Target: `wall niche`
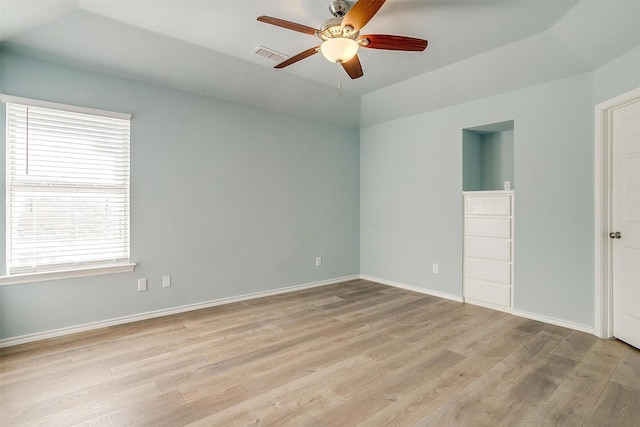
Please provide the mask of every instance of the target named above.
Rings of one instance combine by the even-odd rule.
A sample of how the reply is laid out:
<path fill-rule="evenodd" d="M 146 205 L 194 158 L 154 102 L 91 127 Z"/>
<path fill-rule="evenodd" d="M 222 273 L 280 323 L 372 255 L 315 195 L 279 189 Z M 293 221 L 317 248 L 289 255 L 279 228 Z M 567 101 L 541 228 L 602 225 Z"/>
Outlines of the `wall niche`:
<path fill-rule="evenodd" d="M 505 181 L 510 182 L 510 189 L 515 189 L 514 174 L 514 120 L 463 129 L 463 191 L 478 191 L 505 190 Z"/>

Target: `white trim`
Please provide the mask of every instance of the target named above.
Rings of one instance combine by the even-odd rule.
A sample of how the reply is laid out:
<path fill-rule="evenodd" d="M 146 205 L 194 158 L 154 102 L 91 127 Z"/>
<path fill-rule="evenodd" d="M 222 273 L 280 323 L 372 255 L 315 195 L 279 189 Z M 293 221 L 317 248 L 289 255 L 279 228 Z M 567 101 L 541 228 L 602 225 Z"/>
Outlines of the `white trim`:
<path fill-rule="evenodd" d="M 115 112 L 78 106 L 39 100 L 3 94 L 0 94 L 0 102 L 7 103 L 11 103 L 36 107 L 61 110 L 85 114 L 94 115 L 118 119 L 130 120 L 132 116 L 131 114 Z"/>
<path fill-rule="evenodd" d="M 467 297 L 464 297 L 464 303 L 480 306 L 486 308 L 511 314 L 513 311 L 512 307 L 507 307 L 502 305 L 494 304 L 488 302 Z"/>
<path fill-rule="evenodd" d="M 463 303 L 462 297 L 438 291 L 431 290 L 365 275 L 353 275 L 305 284 L 225 298 L 143 313 L 94 322 L 9 338 L 0 340 L 0 348 L 2 348 L 88 331 L 134 322 L 228 304 L 317 287 L 329 285 L 359 278 L 386 285 L 437 297 Z M 518 310 L 512 310 L 511 314 L 521 317 L 539 321 L 579 331 L 594 334 L 594 329 L 590 326 Z"/>
<path fill-rule="evenodd" d="M 595 106 L 595 125 L 594 172 L 594 324 L 593 333 L 600 338 L 612 338 L 612 317 L 611 242 L 608 236 L 612 226 L 611 171 L 611 139 L 610 118 L 613 110 L 623 106 L 640 98 L 640 87 L 601 103 Z"/>
<path fill-rule="evenodd" d="M 442 292 L 410 285 L 400 283 L 388 280 L 370 276 L 364 275 L 358 276 L 362 279 L 371 281 L 394 287 L 429 295 L 450 300 L 462 303 L 463 301 L 462 297 L 460 296 Z"/>
<path fill-rule="evenodd" d="M 353 275 L 332 279 L 276 289 L 268 291 L 264 291 L 232 297 L 223 298 L 204 302 L 153 311 L 94 322 L 20 336 L 8 338 L 0 340 L 0 348 L 8 347 L 26 343 L 73 334 L 118 325 L 134 322 L 201 309 L 253 299 L 270 296 L 317 287 L 323 286 L 360 278 L 358 275 Z"/>
<path fill-rule="evenodd" d="M 515 193 L 515 189 L 510 189 L 512 190 L 471 190 L 463 191 L 462 194 L 465 195 L 469 194 L 472 195 L 496 195 L 513 194 Z"/>
<path fill-rule="evenodd" d="M 506 310 L 502 308 L 493 307 L 488 305 L 478 304 L 472 303 L 490 309 L 496 309 L 500 311 L 520 317 L 531 319 L 554 325 L 592 334 L 594 333 L 593 327 L 565 320 L 527 312 L 519 310 Z M 459 296 L 455 295 L 404 284 L 384 279 L 382 279 L 361 274 L 359 278 L 390 286 L 417 292 L 450 300 L 464 304 L 463 298 Z"/>
<path fill-rule="evenodd" d="M 134 263 L 95 267 L 67 270 L 43 272 L 5 275 L 0 277 L 0 286 L 5 286 L 29 283 L 65 279 L 111 274 L 120 273 L 131 272 L 135 270 L 136 264 Z"/>
<path fill-rule="evenodd" d="M 516 316 L 538 321 L 554 325 L 587 333 L 594 334 L 594 328 L 588 325 L 581 324 L 561 319 L 546 316 L 528 312 L 514 309 L 510 313 Z"/>

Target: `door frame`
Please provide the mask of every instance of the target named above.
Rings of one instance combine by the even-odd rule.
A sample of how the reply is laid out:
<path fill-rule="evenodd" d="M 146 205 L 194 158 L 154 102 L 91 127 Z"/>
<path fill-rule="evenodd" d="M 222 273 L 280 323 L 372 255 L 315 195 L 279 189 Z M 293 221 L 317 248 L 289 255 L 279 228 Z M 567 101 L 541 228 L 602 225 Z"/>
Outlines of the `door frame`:
<path fill-rule="evenodd" d="M 612 116 L 614 110 L 640 99 L 640 87 L 603 102 L 595 106 L 595 140 L 594 163 L 594 223 L 595 227 L 594 242 L 594 335 L 603 338 L 611 338 L 613 334 L 613 282 L 612 273 L 613 247 L 611 239 L 608 234 L 612 231 L 613 220 L 612 175 L 613 171 L 612 162 L 613 139 L 611 126 Z"/>

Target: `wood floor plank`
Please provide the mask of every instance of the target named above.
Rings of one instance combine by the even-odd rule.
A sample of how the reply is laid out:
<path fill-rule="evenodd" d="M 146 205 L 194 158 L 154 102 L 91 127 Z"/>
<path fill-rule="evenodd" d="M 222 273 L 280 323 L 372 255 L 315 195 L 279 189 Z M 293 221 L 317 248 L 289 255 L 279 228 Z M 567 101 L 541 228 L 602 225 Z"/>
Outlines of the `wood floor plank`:
<path fill-rule="evenodd" d="M 546 402 L 542 404 L 538 411 L 530 416 L 529 425 L 574 426 L 579 426 L 583 425 L 592 409 L 607 385 L 615 366 L 594 365 L 582 362 L 577 363 L 571 372 Z"/>
<path fill-rule="evenodd" d="M 616 383 L 640 390 L 640 350 L 629 347 L 624 356 L 616 368 L 612 376 L 611 380 Z"/>
<path fill-rule="evenodd" d="M 593 401 L 580 399 L 577 395 L 558 390 L 556 390 L 548 401 L 544 404 L 534 413 L 530 414 L 528 421 L 522 425 L 537 426 L 542 426 L 573 427 L 583 426 L 589 413 L 593 406 Z"/>
<path fill-rule="evenodd" d="M 184 404 L 178 392 L 172 392 L 150 399 L 145 399 L 141 401 L 123 402 L 120 407 L 114 410 L 83 421 L 74 425 L 81 427 L 86 426 L 94 426 L 99 424 L 108 425 L 131 426 L 137 424 L 141 424 L 140 420 L 144 420 L 145 425 L 152 419 L 162 419 L 164 416 L 172 414 L 175 410 Z"/>
<path fill-rule="evenodd" d="M 32 378 L 28 379 L 23 382 L 15 382 L 5 385 L 0 385 L 0 395 L 2 398 L 2 408 L 5 409 L 20 407 L 26 399 L 35 400 L 45 399 L 49 395 L 62 393 L 71 390 L 80 390 L 84 388 L 109 381 L 113 379 L 108 368 L 104 366 L 98 365 L 71 371 L 65 370 L 51 373 L 38 378 Z"/>
<path fill-rule="evenodd" d="M 195 425 L 232 425 L 236 417 L 245 413 L 248 408 L 254 408 L 261 413 L 265 413 L 265 406 L 272 400 L 276 399 L 280 396 L 293 392 L 298 393 L 304 388 L 336 373 L 341 376 L 345 376 L 354 366 L 361 365 L 368 362 L 362 357 L 353 357 L 353 358 L 342 360 L 328 367 L 305 376 L 286 383 L 275 388 L 271 388 L 267 391 L 263 392 L 243 401 L 239 402 L 198 421 Z"/>
<path fill-rule="evenodd" d="M 540 361 L 546 361 L 546 357 L 562 338 L 542 330 L 523 343 L 519 348 L 497 363 L 477 379 L 462 389 L 456 397 L 446 402 L 419 421 L 418 425 L 471 425 L 487 410 L 508 397 L 508 392 L 525 378 L 537 366 L 544 366 Z M 505 404 L 506 409 L 511 408 Z"/>
<path fill-rule="evenodd" d="M 344 398 L 345 402 L 333 411 L 322 414 L 316 419 L 321 425 L 332 426 L 340 426 L 348 419 L 350 423 L 357 424 L 369 417 L 372 412 L 377 412 L 386 408 L 398 400 L 404 393 L 408 393 L 430 377 L 434 376 L 446 366 L 458 363 L 464 357 L 443 349 L 436 352 L 431 352 L 418 359 L 418 363 L 406 369 L 394 369 L 393 365 L 379 363 L 371 369 L 376 372 L 373 376 L 367 376 L 366 371 L 361 371 L 361 377 L 367 380 L 352 388 L 342 377 L 337 384 L 325 381 L 327 385 L 339 395 Z M 387 374 L 379 376 L 379 372 L 388 372 Z M 345 385 L 349 385 L 348 389 Z"/>
<path fill-rule="evenodd" d="M 477 353 L 456 364 L 449 367 L 433 379 L 422 384 L 412 393 L 405 396 L 383 411 L 378 411 L 361 425 L 413 425 L 422 419 L 425 411 L 429 412 L 437 408 L 452 398 L 473 381 L 477 379 L 498 362 L 521 346 L 523 339 L 531 338 L 531 334 L 514 328 L 495 338 L 487 341 L 487 348 L 479 348 Z"/>
<path fill-rule="evenodd" d="M 496 399 L 478 418 L 475 422 L 479 425 L 503 425 L 507 426 L 514 425 L 532 416 L 556 390 L 569 371 L 575 366 L 575 361 L 555 356 L 549 356 L 545 364 L 535 366 L 515 385 L 500 395 L 500 399 Z"/>
<path fill-rule="evenodd" d="M 593 335 L 577 331 L 573 331 L 564 338 L 552 352 L 551 355 L 556 355 L 576 361 L 582 360 L 582 358 L 598 339 Z"/>
<path fill-rule="evenodd" d="M 591 412 L 584 426 L 637 426 L 640 419 L 640 390 L 622 385 L 611 381 L 607 385 L 599 400 Z"/>
<path fill-rule="evenodd" d="M 83 420 L 88 414 L 103 411 L 115 410 L 119 406 L 139 400 L 142 395 L 145 399 L 154 398 L 161 395 L 155 383 L 147 382 L 142 384 L 123 389 L 110 383 L 103 383 L 97 386 L 86 388 L 80 391 L 71 391 L 43 400 L 37 401 L 30 405 L 22 407 L 18 410 L 3 412 L 0 416 L 0 425 L 6 426 L 22 425 L 25 420 L 30 420 L 29 425 L 74 425 Z"/>
<path fill-rule="evenodd" d="M 640 351 L 615 340 L 600 340 L 591 335 L 471 305 L 459 303 L 358 279 L 340 283 L 234 303 L 7 348 L 0 350 L 0 426 L 140 425 L 145 426 L 366 426 L 596 426 L 638 426 L 640 402 Z"/>

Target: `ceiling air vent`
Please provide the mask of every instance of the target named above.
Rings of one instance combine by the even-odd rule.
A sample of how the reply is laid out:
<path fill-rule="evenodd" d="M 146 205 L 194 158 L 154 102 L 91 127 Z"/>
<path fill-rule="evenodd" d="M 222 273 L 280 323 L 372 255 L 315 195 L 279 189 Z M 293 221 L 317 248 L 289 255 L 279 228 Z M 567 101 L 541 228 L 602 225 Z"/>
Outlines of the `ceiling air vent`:
<path fill-rule="evenodd" d="M 271 60 L 275 62 L 279 63 L 289 58 L 285 55 L 268 48 L 262 46 L 258 46 L 250 52 Z"/>

